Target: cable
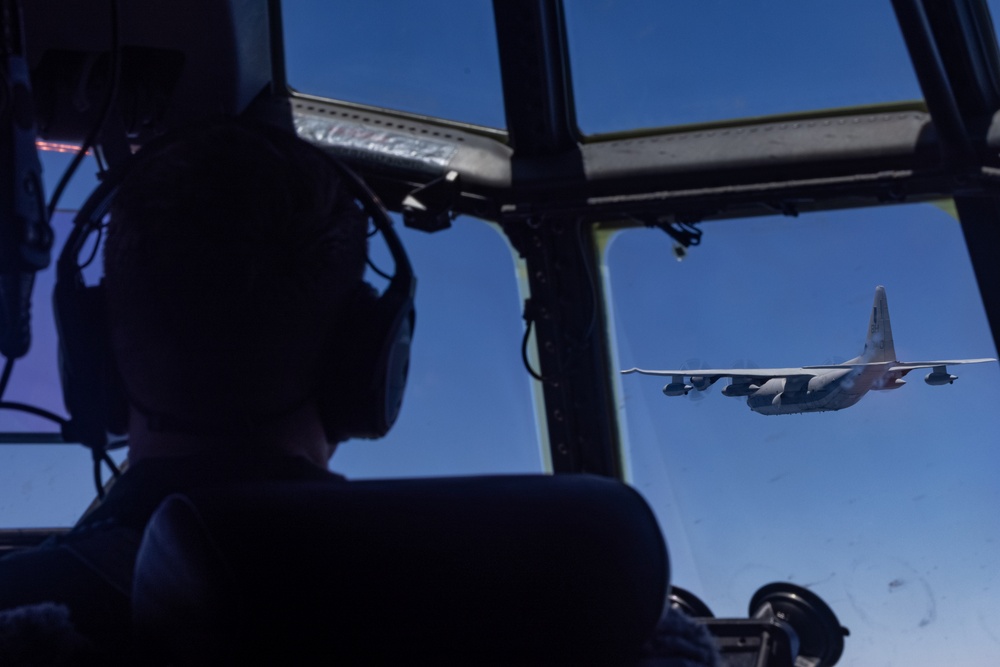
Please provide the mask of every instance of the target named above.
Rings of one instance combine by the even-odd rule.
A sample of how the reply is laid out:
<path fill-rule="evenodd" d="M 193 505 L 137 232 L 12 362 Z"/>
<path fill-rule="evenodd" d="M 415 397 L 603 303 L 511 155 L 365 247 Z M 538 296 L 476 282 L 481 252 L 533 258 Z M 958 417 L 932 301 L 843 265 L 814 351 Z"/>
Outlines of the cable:
<path fill-rule="evenodd" d="M 100 452 L 96 449 L 92 449 L 93 465 L 93 475 L 96 489 L 99 500 L 104 500 L 105 494 L 102 477 L 101 470 L 102 457 Z"/>
<path fill-rule="evenodd" d="M 105 496 L 105 491 L 101 467 L 102 463 L 107 465 L 115 479 L 121 478 L 122 472 L 118 467 L 105 449 L 101 448 L 91 448 L 92 459 L 93 463 L 93 476 L 96 490 L 99 500 L 104 500 Z"/>
<path fill-rule="evenodd" d="M 3 396 L 9 383 L 13 368 L 15 359 L 12 356 L 5 359 L 4 367 L 0 379 L 0 400 Z"/>
<path fill-rule="evenodd" d="M 96 140 L 106 121 L 118 91 L 121 75 L 119 25 L 118 14 L 118 0 L 111 0 L 111 60 L 110 64 L 111 80 L 97 121 L 84 140 L 70 164 L 64 172 L 54 191 L 47 208 L 48 216 L 50 220 L 56 210 L 58 202 L 84 157 Z"/>
<path fill-rule="evenodd" d="M 121 471 L 110 456 L 107 451 L 104 451 L 102 455 L 102 459 L 109 468 L 116 479 L 122 475 Z"/>
<path fill-rule="evenodd" d="M 104 500 L 105 496 L 105 491 L 101 467 L 102 463 L 108 466 L 114 479 L 118 479 L 122 476 L 122 472 L 108 453 L 106 449 L 100 448 L 91 448 L 93 464 L 93 475 L 97 494 L 99 500 Z"/>
<path fill-rule="evenodd" d="M 534 324 L 534 314 L 530 299 L 526 301 L 524 318 L 526 321 L 526 327 L 521 346 L 522 361 L 528 373 L 536 380 L 543 383 L 547 380 L 540 374 L 532 368 L 528 356 L 528 344 Z"/>
<path fill-rule="evenodd" d="M 50 220 L 55 212 L 59 201 L 68 184 L 90 148 L 94 145 L 101 133 L 116 99 L 121 77 L 119 7 L 118 0 L 110 0 L 111 20 L 110 69 L 111 77 L 103 103 L 96 122 L 84 140 L 70 164 L 64 172 L 58 183 L 48 204 L 48 213 Z M 98 497 L 102 501 L 105 495 L 101 471 L 101 463 L 106 461 L 116 477 L 120 472 L 103 447 L 91 449 L 93 464 L 93 475 Z M 18 409 L 51 419 L 62 425 L 68 421 L 46 411 L 21 404 L 8 405 L 2 407 Z M 90 264 L 96 256 L 100 244 L 102 228 L 98 224 L 98 234 L 92 253 L 80 269 Z M 95 150 L 95 159 L 102 176 L 107 168 Z"/>
<path fill-rule="evenodd" d="M 392 276 L 387 272 L 375 265 L 370 257 L 366 257 L 366 264 L 376 274 L 386 280 L 391 280 Z M 367 238 L 371 239 L 379 233 L 379 229 L 377 225 L 373 225 L 370 230 L 367 231 Z M 370 213 L 365 209 L 365 213 L 371 218 Z M 366 208 L 363 205 L 362 208 Z"/>
<path fill-rule="evenodd" d="M 68 420 L 56 414 L 41 408 L 18 402 L 0 401 L 0 409 L 15 410 L 35 415 L 52 421 L 61 426 L 63 426 L 68 423 Z"/>
<path fill-rule="evenodd" d="M 373 263 L 370 258 L 366 260 L 367 266 L 374 272 L 378 275 L 387 280 L 391 280 L 392 276 L 382 270 Z"/>
<path fill-rule="evenodd" d="M 99 225 L 97 228 L 97 232 L 95 236 L 95 240 L 90 254 L 86 261 L 81 264 L 79 268 L 81 271 L 89 266 L 97 256 L 103 236 L 104 230 L 103 226 Z"/>
<path fill-rule="evenodd" d="M 590 339 L 597 324 L 599 306 L 598 301 L 598 286 L 584 236 L 584 221 L 577 221 L 575 228 L 576 239 L 589 289 L 590 299 L 590 311 L 587 324 L 584 328 L 581 339 L 575 340 L 570 336 L 566 336 L 572 344 L 572 348 L 582 349 L 587 347 L 590 343 Z M 521 346 L 522 361 L 529 375 L 540 382 L 549 382 L 550 380 L 531 367 L 530 361 L 528 357 L 528 345 L 534 322 L 536 318 L 536 309 L 531 299 L 526 299 L 523 317 L 526 322 L 526 327 Z"/>

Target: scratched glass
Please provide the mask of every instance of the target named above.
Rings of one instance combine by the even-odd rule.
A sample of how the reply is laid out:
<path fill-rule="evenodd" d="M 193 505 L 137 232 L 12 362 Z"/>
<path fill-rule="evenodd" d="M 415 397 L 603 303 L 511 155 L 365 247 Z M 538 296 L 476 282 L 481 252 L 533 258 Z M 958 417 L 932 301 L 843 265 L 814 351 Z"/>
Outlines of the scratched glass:
<path fill-rule="evenodd" d="M 911 372 L 898 390 L 869 392 L 856 404 L 841 411 L 767 416 L 750 411 L 744 397 L 723 395 L 724 378 L 705 391 L 665 397 L 661 389 L 673 379 L 632 374 L 617 376 L 620 412 L 632 483 L 646 496 L 657 513 L 671 552 L 673 582 L 701 597 L 718 616 L 745 617 L 752 592 L 771 581 L 791 581 L 811 588 L 826 601 L 849 630 L 842 665 L 989 664 L 1000 662 L 1000 614 L 995 601 L 1000 579 L 1000 533 L 997 434 L 1000 430 L 1000 367 L 991 363 L 947 368 L 960 378 L 952 385 L 930 386 L 923 381 L 929 369 Z M 862 353 L 876 285 L 885 285 L 897 357 L 902 360 L 996 357 L 958 223 L 947 212 L 928 204 L 706 223 L 702 243 L 676 262 L 667 235 L 647 228 L 616 233 L 606 253 L 618 369 L 782 367 L 841 363 Z"/>
<path fill-rule="evenodd" d="M 333 3 L 322 0 L 297 0 L 283 5 L 287 78 L 291 88 L 304 93 L 497 128 L 505 127 L 499 60 L 491 3 L 487 0 L 464 1 L 436 0 L 420 2 L 351 0 Z"/>
<path fill-rule="evenodd" d="M 890 2 L 851 0 L 840 2 L 747 2 L 743 0 L 703 0 L 696 2 L 566 0 L 565 10 L 578 124 L 584 133 L 592 134 L 853 106 L 922 99 Z"/>

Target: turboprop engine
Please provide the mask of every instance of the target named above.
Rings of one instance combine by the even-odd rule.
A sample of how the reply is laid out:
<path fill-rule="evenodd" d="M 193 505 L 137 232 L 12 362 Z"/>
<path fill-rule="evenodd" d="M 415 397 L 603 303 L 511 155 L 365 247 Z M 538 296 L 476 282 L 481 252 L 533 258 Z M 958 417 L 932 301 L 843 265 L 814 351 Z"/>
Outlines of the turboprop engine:
<path fill-rule="evenodd" d="M 945 366 L 935 366 L 933 371 L 925 376 L 925 382 L 930 385 L 937 386 L 953 383 L 957 379 L 957 376 L 949 374 Z"/>
<path fill-rule="evenodd" d="M 693 388 L 699 391 L 704 391 L 714 384 L 718 377 L 702 376 L 691 376 L 690 379 Z"/>
<path fill-rule="evenodd" d="M 760 386 L 749 381 L 743 382 L 735 382 L 735 381 L 722 389 L 722 395 L 729 397 L 739 397 L 751 395 L 761 388 Z"/>
<path fill-rule="evenodd" d="M 664 386 L 662 392 L 668 396 L 678 396 L 685 395 L 690 391 L 696 387 L 691 384 L 686 384 L 683 380 L 685 376 L 673 375 L 671 383 Z"/>

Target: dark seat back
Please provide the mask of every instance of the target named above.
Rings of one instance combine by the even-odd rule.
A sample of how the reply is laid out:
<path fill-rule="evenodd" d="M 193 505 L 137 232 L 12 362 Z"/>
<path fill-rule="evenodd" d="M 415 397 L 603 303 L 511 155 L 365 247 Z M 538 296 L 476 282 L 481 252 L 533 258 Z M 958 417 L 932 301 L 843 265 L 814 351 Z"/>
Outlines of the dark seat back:
<path fill-rule="evenodd" d="M 261 657 L 288 663 L 396 663 L 406 661 L 475 664 L 623 664 L 632 661 L 656 624 L 666 597 L 669 576 L 666 549 L 656 521 L 643 499 L 627 485 L 593 476 L 504 476 L 330 483 L 294 482 L 209 488 L 165 500 L 149 523 L 139 555 L 134 583 L 134 618 L 140 639 L 177 664 L 216 664 Z"/>

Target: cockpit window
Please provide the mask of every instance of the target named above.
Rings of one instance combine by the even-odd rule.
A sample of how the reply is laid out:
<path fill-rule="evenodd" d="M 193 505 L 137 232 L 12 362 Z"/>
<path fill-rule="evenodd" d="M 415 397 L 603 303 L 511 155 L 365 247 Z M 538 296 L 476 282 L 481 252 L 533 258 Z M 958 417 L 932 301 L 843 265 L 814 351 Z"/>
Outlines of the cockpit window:
<path fill-rule="evenodd" d="M 730 380 L 667 397 L 661 391 L 673 378 L 631 374 L 617 376 L 621 425 L 628 452 L 629 476 L 657 513 L 671 552 L 672 582 L 699 595 L 719 617 L 745 616 L 752 592 L 770 581 L 790 581 L 810 588 L 833 606 L 841 622 L 851 630 L 843 664 L 946 664 L 961 656 L 995 655 L 1000 619 L 995 602 L 1000 566 L 997 482 L 1000 375 L 996 362 L 947 368 L 959 380 L 943 386 L 927 386 L 930 368 L 912 371 L 898 389 L 868 392 L 857 404 L 838 411 L 770 416 L 750 411 L 746 397 L 722 395 Z M 618 368 L 666 369 L 791 367 L 839 364 L 863 353 L 876 285 L 884 286 L 899 361 L 996 357 L 958 222 L 941 207 L 924 204 L 703 223 L 702 243 L 677 262 L 670 238 L 658 230 L 639 228 L 615 233 L 607 249 L 606 264 Z"/>
<path fill-rule="evenodd" d="M 915 100 L 922 98 L 890 3 L 859 0 L 837 3 L 767 2 L 750 3 L 737 0 L 714 0 L 698 2 L 590 2 L 567 0 L 565 9 L 578 123 L 585 135 L 852 106 Z"/>
<path fill-rule="evenodd" d="M 333 3 L 313 0 L 282 3 L 287 79 L 292 88 L 303 93 L 496 128 L 505 127 L 497 43 L 491 2 L 484 0 L 456 2 L 445 0 L 418 2 L 373 3 L 360 0 Z"/>
<path fill-rule="evenodd" d="M 329 467 L 352 478 L 437 476 L 463 474 L 542 472 L 546 456 L 540 447 L 530 378 L 524 370 L 520 353 L 523 328 L 515 258 L 502 233 L 477 219 L 458 218 L 451 229 L 432 235 L 407 229 L 397 220 L 397 227 L 418 277 L 417 322 L 408 384 L 399 421 L 387 437 L 378 441 L 351 441 L 341 444 Z M 33 415 L 7 410 L 0 413 L 3 442 L 0 452 L 0 528 L 72 525 L 95 496 L 90 453 L 79 445 L 57 444 L 59 426 Z M 16 363 L 4 400 L 27 403 L 64 417 L 58 374 L 57 343 L 51 305 L 54 270 L 38 273 L 33 298 L 33 341 L 30 353 Z M 382 269 L 392 270 L 392 263 L 376 236 L 371 241 L 372 261 Z M 59 248 L 72 222 L 72 213 L 62 212 L 53 221 Z M 85 273 L 89 283 L 100 279 L 100 254 Z M 125 450 L 114 450 L 114 459 L 120 463 Z M 378 276 L 372 273 L 367 278 L 378 288 Z M 78 194 L 68 203 L 79 206 Z"/>
<path fill-rule="evenodd" d="M 387 437 L 377 441 L 352 440 L 341 445 L 331 462 L 331 468 L 352 478 L 531 472 L 542 472 L 545 454 L 540 448 L 530 378 L 526 373 L 519 353 L 523 327 L 513 251 L 499 230 L 476 219 L 459 217 L 451 228 L 431 235 L 396 225 L 417 274 L 416 324 L 409 379 L 399 420 Z M 375 265 L 392 266 L 374 238 L 370 250 Z M 368 278 L 377 285 L 376 275 Z"/>
<path fill-rule="evenodd" d="M 624 478 L 648 499 L 669 546 L 672 582 L 698 595 L 718 617 L 745 618 L 752 593 L 768 582 L 791 581 L 818 593 L 851 631 L 841 665 L 993 664 L 1000 653 L 1000 514 L 1000 447 L 1000 363 L 950 364 L 890 373 L 882 387 L 837 410 L 802 414 L 760 414 L 851 383 L 845 363 L 890 343 L 899 362 L 997 357 L 953 203 L 941 202 L 700 222 L 701 244 L 682 250 L 660 229 L 611 225 L 598 231 Z M 422 166 L 487 180 L 498 213 L 517 210 L 523 194 L 540 213 L 530 224 L 548 224 L 571 201 L 586 222 L 597 207 L 646 201 L 650 221 L 686 218 L 685 196 L 697 200 L 694 213 L 735 210 L 703 204 L 701 186 L 746 188 L 747 210 L 797 211 L 797 199 L 766 201 L 767 186 L 785 187 L 797 165 L 783 152 L 778 175 L 764 166 L 761 183 L 741 172 L 731 184 L 732 144 L 711 142 L 704 172 L 686 173 L 686 157 L 599 136 L 784 115 L 815 115 L 871 105 L 922 110 L 925 103 L 892 8 L 889 1 L 800 2 L 563 0 L 572 99 L 565 121 L 575 123 L 563 154 L 545 154 L 547 133 L 532 134 L 530 105 L 505 146 L 471 142 L 420 140 Z M 414 356 L 401 416 L 387 439 L 343 443 L 330 466 L 352 478 L 548 471 L 547 429 L 535 416 L 545 409 L 521 358 L 526 293 L 517 289 L 525 269 L 496 227 L 460 216 L 448 230 L 429 235 L 397 225 L 415 268 L 418 286 Z M 503 130 L 507 126 L 491 0 L 394 2 L 296 0 L 282 3 L 287 80 L 297 93 Z M 69 526 L 94 496 L 90 455 L 79 446 L 44 444 L 58 428 L 34 416 L 0 412 L 0 527 Z M 853 161 L 883 167 L 860 147 L 835 171 L 838 205 L 887 202 L 911 196 L 906 183 L 926 176 L 948 192 L 959 186 L 925 167 L 935 163 L 940 117 L 913 113 L 904 120 L 921 132 L 900 131 L 897 156 L 883 156 L 894 172 L 855 182 Z M 23 401 L 63 415 L 50 300 L 54 271 L 39 273 L 34 292 L 32 352 L 17 364 L 4 401 Z M 803 150 L 804 179 L 848 134 L 820 136 L 819 122 L 802 134 L 775 133 L 785 150 Z M 758 379 L 753 369 L 838 366 L 827 380 L 813 382 L 810 372 Z M 375 161 L 375 178 L 414 188 L 399 161 Z M 685 373 L 698 368 L 745 370 L 733 383 Z M 821 182 L 801 207 L 822 206 L 830 191 Z M 552 164 L 553 202 L 543 201 L 548 181 L 533 178 Z M 47 193 L 63 170 L 47 155 Z M 64 212 L 53 221 L 60 246 L 71 220 Z M 976 196 L 989 196 L 988 173 L 976 173 Z M 392 267 L 375 239 L 375 265 Z M 659 377 L 619 370 L 679 370 Z M 749 395 L 766 383 L 775 391 L 749 401 Z M 643 183 L 624 182 L 633 167 Z M 587 145 L 575 153 L 575 129 Z M 1000 0 L 985 0 L 998 13 Z"/>
<path fill-rule="evenodd" d="M 92 460 L 89 451 L 77 444 L 60 444 L 59 426 L 48 419 L 18 410 L 0 410 L 0 528 L 62 527 L 72 525 L 95 497 Z M 51 301 L 56 272 L 51 268 L 37 274 L 33 291 L 31 318 L 32 342 L 28 354 L 16 361 L 3 400 L 37 408 L 60 417 L 65 416 L 59 380 L 57 345 Z M 56 248 L 61 247 L 72 224 L 73 214 L 66 210 L 56 213 L 51 222 L 56 235 Z M 84 273 L 88 282 L 95 282 L 101 273 L 99 256 Z M 61 165 L 61 156 L 45 154 L 46 165 Z M 82 192 L 74 189 L 67 198 L 72 204 L 79 205 Z M 124 449 L 111 451 L 112 459 L 119 464 L 124 457 Z M 104 478 L 110 477 L 105 467 Z"/>

